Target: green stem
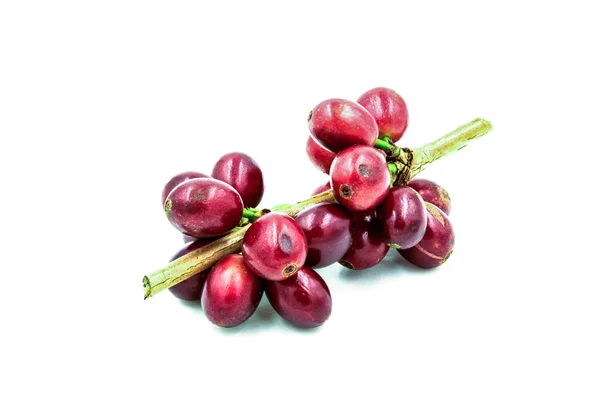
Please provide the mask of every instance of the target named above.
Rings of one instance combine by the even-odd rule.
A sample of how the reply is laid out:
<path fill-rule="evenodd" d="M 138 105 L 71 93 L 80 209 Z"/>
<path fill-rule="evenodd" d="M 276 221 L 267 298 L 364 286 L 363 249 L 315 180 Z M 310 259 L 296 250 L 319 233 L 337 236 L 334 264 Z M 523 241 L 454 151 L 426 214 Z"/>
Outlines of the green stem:
<path fill-rule="evenodd" d="M 388 167 L 390 174 L 392 177 L 396 175 L 398 173 L 398 169 L 396 165 L 393 163 L 388 163 Z"/>
<path fill-rule="evenodd" d="M 421 172 L 428 166 L 435 161 L 454 153 L 463 148 L 471 141 L 485 135 L 491 131 L 493 127 L 489 121 L 479 118 L 457 128 L 453 131 L 434 141 L 418 148 L 412 149 L 412 158 L 410 164 L 410 176 L 409 180 Z"/>
<path fill-rule="evenodd" d="M 256 209 L 250 208 L 244 208 L 243 213 L 243 218 L 247 218 L 251 223 L 255 222 L 261 215 L 262 217 L 262 211 Z"/>
<path fill-rule="evenodd" d="M 382 150 L 388 154 L 389 156 L 393 156 L 397 154 L 398 148 L 394 144 L 388 141 L 381 139 L 377 139 L 374 145 L 374 147 Z"/>

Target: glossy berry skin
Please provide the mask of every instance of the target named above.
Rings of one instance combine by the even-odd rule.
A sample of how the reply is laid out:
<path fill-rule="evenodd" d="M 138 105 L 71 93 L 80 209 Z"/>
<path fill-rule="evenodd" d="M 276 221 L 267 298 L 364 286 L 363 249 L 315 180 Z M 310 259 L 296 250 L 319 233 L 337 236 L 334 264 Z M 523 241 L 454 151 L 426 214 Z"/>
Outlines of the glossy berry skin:
<path fill-rule="evenodd" d="M 223 258 L 213 266 L 209 273 L 205 283 L 202 295 L 202 306 L 207 317 L 212 323 L 222 327 L 234 327 L 246 321 L 255 311 L 261 299 L 264 288 L 264 281 L 250 271 L 240 254 L 231 254 Z"/>
<path fill-rule="evenodd" d="M 383 240 L 380 233 L 382 229 L 382 221 L 376 217 L 374 211 L 369 213 L 357 214 L 353 218 L 354 228 L 351 247 L 349 249 L 339 262 L 342 265 L 347 268 L 357 270 L 363 270 L 373 267 L 383 260 L 389 251 L 389 247 Z"/>
<path fill-rule="evenodd" d="M 413 189 L 407 186 L 400 186 L 391 189 L 383 202 L 378 209 L 378 213 L 383 221 L 383 228 L 382 235 L 384 240 L 390 247 L 406 249 L 414 246 L 421 241 L 424 235 L 427 224 L 427 212 L 425 203 L 419 194 Z"/>
<path fill-rule="evenodd" d="M 307 254 L 307 240 L 302 230 L 292 218 L 284 214 L 272 212 L 261 217 L 253 223 L 244 236 L 242 244 L 242 252 L 249 268 L 259 276 L 265 279 L 276 281 L 285 279 L 295 274 L 304 264 Z"/>
<path fill-rule="evenodd" d="M 245 207 L 257 207 L 261 200 L 264 192 L 264 187 L 262 171 L 256 162 L 249 156 L 243 153 L 234 152 L 226 154 L 219 159 L 215 165 L 212 172 L 212 177 L 231 185 L 240 195 L 243 201 Z"/>
<path fill-rule="evenodd" d="M 354 145 L 361 144 L 372 146 L 375 142 L 378 136 L 377 124 L 372 115 L 363 107 L 357 103 L 348 100 L 338 99 L 330 99 L 320 103 L 313 109 L 309 115 L 308 120 L 309 129 L 316 142 L 328 149 L 336 153 L 349 147 Z"/>
<path fill-rule="evenodd" d="M 403 250 L 398 250 L 403 257 L 412 264 L 418 267 L 427 269 L 436 267 L 444 263 L 450 256 L 453 250 L 455 238 L 452 226 L 447 216 L 438 208 L 432 204 L 426 203 L 427 211 L 428 209 L 427 228 L 424 237 L 417 245 L 411 248 Z"/>
<path fill-rule="evenodd" d="M 242 216 L 243 206 L 241 197 L 232 187 L 225 183 L 211 178 L 196 178 L 184 182 L 174 188 L 169 195 L 165 204 L 165 212 L 171 224 L 185 234 L 193 237 L 200 238 L 222 235 L 237 226 Z"/>
<path fill-rule="evenodd" d="M 175 187 L 181 183 L 191 179 L 198 178 L 206 178 L 210 176 L 199 172 L 187 171 L 189 172 L 184 172 L 177 175 L 172 178 L 167 183 L 163 189 L 161 197 L 161 204 L 164 208 L 165 201 L 170 193 Z"/>
<path fill-rule="evenodd" d="M 378 127 L 379 138 L 387 136 L 394 142 L 398 141 L 403 135 L 407 127 L 408 121 L 408 112 L 405 101 L 397 92 L 387 88 L 380 87 L 369 90 L 358 99 L 358 103 L 367 109 L 375 119 Z"/>
<path fill-rule="evenodd" d="M 339 205 L 328 203 L 329 204 L 322 203 L 304 210 L 297 215 L 295 219 L 296 223 L 302 228 L 307 239 L 308 249 L 305 265 L 315 268 L 324 267 L 332 264 L 336 262 L 347 252 L 350 247 L 352 238 L 352 221 L 350 213 Z"/>
<path fill-rule="evenodd" d="M 317 143 L 314 140 L 310 135 L 307 140 L 306 149 L 309 158 L 314 165 L 321 171 L 328 174 L 332 163 L 336 155 L 337 154 L 321 146 Z"/>
<path fill-rule="evenodd" d="M 411 187 L 421 195 L 424 201 L 433 204 L 441 210 L 448 216 L 451 208 L 451 200 L 447 190 L 437 184 L 436 183 L 426 179 L 414 179 L 406 185 Z"/>
<path fill-rule="evenodd" d="M 329 180 L 318 187 L 312 192 L 311 196 L 315 196 L 316 195 L 324 192 L 331 189 L 331 184 Z"/>
<path fill-rule="evenodd" d="M 383 201 L 389 192 L 390 180 L 390 175 L 385 157 L 375 148 L 363 145 L 359 145 L 346 149 L 338 154 L 332 165 L 330 173 L 331 184 L 336 200 L 343 206 L 352 211 L 364 211 L 375 208 Z"/>
<path fill-rule="evenodd" d="M 313 328 L 321 325 L 328 319 L 331 314 L 332 308 L 332 301 L 329 289 L 325 282 L 318 273 L 311 268 L 302 268 L 294 276 L 282 281 L 267 281 L 265 287 L 265 292 L 269 301 L 272 306 L 280 316 L 295 326 L 302 328 Z"/>
<path fill-rule="evenodd" d="M 191 301 L 196 301 L 201 299 L 203 285 L 210 270 L 205 270 L 169 288 L 169 291 L 176 297 L 182 300 Z M 204 246 L 212 242 L 217 239 L 198 239 L 190 243 L 177 252 L 169 261 L 170 262 Z"/>

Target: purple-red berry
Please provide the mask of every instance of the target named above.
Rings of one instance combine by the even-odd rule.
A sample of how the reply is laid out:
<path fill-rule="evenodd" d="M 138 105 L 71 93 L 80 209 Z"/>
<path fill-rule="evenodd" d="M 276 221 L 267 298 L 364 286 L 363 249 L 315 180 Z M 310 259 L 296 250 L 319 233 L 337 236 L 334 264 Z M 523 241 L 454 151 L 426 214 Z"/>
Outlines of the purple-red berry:
<path fill-rule="evenodd" d="M 318 204 L 302 211 L 295 218 L 296 223 L 302 228 L 306 237 L 308 245 L 308 250 L 305 265 L 315 268 L 327 266 L 336 262 L 347 252 L 350 247 L 352 238 L 352 223 L 351 216 L 347 210 L 337 204 Z"/>
<path fill-rule="evenodd" d="M 306 145 L 306 150 L 309 158 L 314 165 L 321 171 L 328 174 L 332 163 L 336 155 L 337 154 L 323 147 L 316 142 L 314 140 L 311 136 L 309 136 Z"/>
<path fill-rule="evenodd" d="M 373 211 L 366 213 L 359 213 L 354 215 L 353 221 L 354 227 L 351 246 L 347 252 L 338 263 L 349 269 L 362 270 L 373 267 L 383 260 L 389 251 L 389 247 L 383 240 L 381 236 L 382 225 L 382 221 L 376 217 L 375 212 Z"/>
<path fill-rule="evenodd" d="M 293 275 L 304 265 L 307 254 L 307 241 L 303 231 L 293 219 L 287 215 L 275 212 L 271 212 L 261 217 L 253 223 L 244 236 L 242 244 L 242 253 L 250 269 L 259 276 L 266 279 L 275 281 L 285 279 Z"/>
<path fill-rule="evenodd" d="M 365 211 L 377 207 L 385 198 L 389 191 L 390 183 L 390 175 L 385 157 L 375 148 L 363 145 L 356 145 L 339 153 L 333 163 L 330 172 L 331 184 L 336 200 L 343 206 L 352 211 Z"/>
<path fill-rule="evenodd" d="M 253 273 L 246 265 L 242 256 L 237 254 L 231 254 L 223 258 L 213 266 L 209 273 L 204 286 L 201 303 L 206 316 L 212 323 L 222 327 L 234 327 L 244 322 L 254 313 L 262 297 L 264 285 L 264 281 Z"/>
<path fill-rule="evenodd" d="M 375 119 L 378 127 L 379 139 L 388 136 L 394 142 L 398 141 L 403 135 L 407 127 L 408 121 L 408 113 L 406 104 L 401 96 L 393 90 L 387 88 L 380 87 L 369 90 L 359 97 L 358 103 L 365 107 Z"/>
<path fill-rule="evenodd" d="M 328 319 L 331 314 L 332 308 L 332 301 L 330 292 L 325 282 L 318 273 L 311 268 L 302 268 L 298 273 L 288 279 L 281 281 L 266 281 L 265 292 L 270 303 L 279 315 L 289 322 L 298 327 L 303 328 L 313 328 L 321 325 Z"/>
<path fill-rule="evenodd" d="M 354 145 L 361 144 L 372 146 L 375 142 L 378 136 L 377 124 L 373 116 L 361 105 L 352 101 L 341 99 L 329 99 L 318 104 L 309 114 L 308 121 L 309 129 L 316 142 L 335 153 Z"/>
<path fill-rule="evenodd" d="M 198 238 L 217 236 L 224 234 L 239 224 L 243 211 L 243 206 L 241 197 L 230 185 L 212 178 L 196 178 L 184 182 L 175 187 L 168 196 L 164 206 L 164 210 L 170 223 L 186 235 Z"/>
<path fill-rule="evenodd" d="M 413 189 L 407 186 L 399 186 L 391 189 L 387 196 L 378 209 L 378 213 L 383 221 L 383 230 L 382 234 L 385 242 L 392 247 L 404 249 L 415 246 L 423 238 L 427 224 L 427 212 L 425 203 L 419 194 Z"/>
<path fill-rule="evenodd" d="M 403 250 L 398 250 L 403 257 L 412 264 L 421 268 L 434 268 L 444 263 L 450 256 L 453 250 L 455 238 L 452 226 L 446 214 L 434 205 L 430 203 L 426 203 L 426 207 L 428 212 L 427 221 L 427 227 L 423 239 L 415 246 L 411 248 Z"/>
<path fill-rule="evenodd" d="M 413 179 L 406 185 L 411 187 L 421 195 L 424 201 L 433 204 L 441 210 L 447 215 L 449 215 L 451 208 L 451 199 L 446 189 L 434 182 L 426 179 Z"/>
<path fill-rule="evenodd" d="M 256 162 L 249 156 L 243 153 L 236 152 L 229 153 L 221 157 L 216 163 L 212 172 L 212 177 L 231 185 L 240 195 L 243 201 L 245 207 L 254 207 L 258 206 L 262 198 L 264 191 L 264 187 L 262 171 Z"/>
<path fill-rule="evenodd" d="M 165 202 L 168 196 L 175 187 L 181 183 L 191 179 L 198 178 L 206 178 L 210 176 L 199 172 L 187 171 L 189 172 L 184 172 L 177 175 L 170 179 L 164 187 L 162 192 L 161 199 L 161 205 L 164 207 Z"/>

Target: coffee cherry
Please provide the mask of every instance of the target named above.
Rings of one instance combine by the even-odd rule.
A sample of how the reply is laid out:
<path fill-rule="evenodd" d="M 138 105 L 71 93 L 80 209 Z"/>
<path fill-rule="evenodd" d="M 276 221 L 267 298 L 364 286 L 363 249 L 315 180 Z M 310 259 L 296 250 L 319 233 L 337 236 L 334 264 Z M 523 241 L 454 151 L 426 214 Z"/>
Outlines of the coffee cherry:
<path fill-rule="evenodd" d="M 338 263 L 350 269 L 361 270 L 370 268 L 376 265 L 384 259 L 389 250 L 388 246 L 381 237 L 382 221 L 376 217 L 374 210 L 370 212 L 355 214 L 353 220 L 354 227 L 351 246 L 347 252 Z"/>
<path fill-rule="evenodd" d="M 318 187 L 312 192 L 311 196 L 315 196 L 316 195 L 324 192 L 331 189 L 331 185 L 329 180 Z"/>
<path fill-rule="evenodd" d="M 242 244 L 242 253 L 247 264 L 254 273 L 263 278 L 276 281 L 285 279 L 295 274 L 304 264 L 307 254 L 307 240 L 302 230 L 290 216 L 275 212 L 271 212 L 259 218 L 248 230 L 244 236 Z"/>
<path fill-rule="evenodd" d="M 255 161 L 249 156 L 243 153 L 234 152 L 225 155 L 220 158 L 215 165 L 212 172 L 212 177 L 231 185 L 240 195 L 243 201 L 245 207 L 257 207 L 261 200 L 264 192 L 263 176 L 261 169 Z"/>
<path fill-rule="evenodd" d="M 310 113 L 308 119 L 308 123 L 311 134 L 317 143 L 336 153 L 353 145 L 361 144 L 372 146 L 375 142 L 378 136 L 377 125 L 375 120 L 371 114 L 363 107 L 357 103 L 348 100 L 338 99 L 329 99 L 317 105 Z"/>
<path fill-rule="evenodd" d="M 212 323 L 222 327 L 234 327 L 246 321 L 255 311 L 262 297 L 264 285 L 264 281 L 257 276 L 247 267 L 242 256 L 237 253 L 226 256 L 213 266 L 209 273 L 204 286 L 201 303 L 206 316 Z"/>
<path fill-rule="evenodd" d="M 170 179 L 164 187 L 162 192 L 161 199 L 161 203 L 163 207 L 167 198 L 170 193 L 176 186 L 185 181 L 196 178 L 206 178 L 210 176 L 199 172 L 187 171 L 189 172 L 184 172 L 177 175 Z"/>
<path fill-rule="evenodd" d="M 330 167 L 337 153 L 332 152 L 315 142 L 313 138 L 309 135 L 306 146 L 306 149 L 308 156 L 311 161 L 318 169 L 327 174 L 329 174 Z"/>
<path fill-rule="evenodd" d="M 402 250 L 398 250 L 403 257 L 412 264 L 421 268 L 433 268 L 442 264 L 449 258 L 452 253 L 454 245 L 454 234 L 452 226 L 447 216 L 441 210 L 431 203 L 425 203 L 428 212 L 427 219 L 427 227 L 423 239 L 415 246 L 411 248 Z"/>
<path fill-rule="evenodd" d="M 374 208 L 384 200 L 389 191 L 390 183 L 390 175 L 385 157 L 373 147 L 358 144 L 339 153 L 335 159 L 330 170 L 331 182 L 335 197 L 338 202 L 351 211 L 364 211 Z"/>
<path fill-rule="evenodd" d="M 375 119 L 378 127 L 379 138 L 387 136 L 394 142 L 398 141 L 403 135 L 406 129 L 408 122 L 408 113 L 406 105 L 404 101 L 400 95 L 391 89 L 379 87 L 370 90 L 365 93 L 358 99 L 358 103 L 367 109 Z"/>
<path fill-rule="evenodd" d="M 210 270 L 205 270 L 169 288 L 169 291 L 177 298 L 188 301 L 196 301 L 201 299 L 203 286 L 206 278 Z M 195 239 L 195 241 L 190 243 L 177 252 L 169 261 L 170 262 L 175 260 L 193 251 L 203 247 L 217 239 Z"/>
<path fill-rule="evenodd" d="M 342 206 L 335 204 L 319 204 L 302 211 L 296 216 L 295 221 L 303 230 L 307 240 L 308 246 L 308 250 L 305 265 L 315 268 L 327 266 L 336 262 L 345 254 L 350 247 L 352 235 L 352 223 L 350 214 Z"/>
<path fill-rule="evenodd" d="M 332 309 L 332 301 L 330 292 L 325 282 L 316 271 L 310 268 L 302 268 L 298 273 L 288 279 L 280 281 L 266 281 L 265 292 L 270 303 L 279 315 L 289 322 L 298 327 L 303 328 L 312 328 L 322 325 L 330 316 Z"/>
<path fill-rule="evenodd" d="M 433 204 L 441 210 L 448 216 L 451 208 L 451 200 L 447 190 L 437 184 L 436 183 L 426 179 L 414 179 L 406 185 L 411 187 L 421 195 L 424 201 Z"/>
<path fill-rule="evenodd" d="M 399 186 L 391 189 L 383 202 L 378 208 L 378 215 L 380 215 L 383 221 L 383 235 L 384 240 L 390 247 L 406 249 L 415 246 L 423 238 L 427 224 L 427 212 L 424 201 L 418 193 L 413 189 L 407 186 Z"/>
<path fill-rule="evenodd" d="M 211 178 L 196 178 L 181 183 L 172 190 L 165 203 L 165 212 L 172 225 L 187 235 L 199 238 L 216 236 L 224 234 L 236 226 L 242 217 L 243 207 L 240 195 L 228 184 Z"/>

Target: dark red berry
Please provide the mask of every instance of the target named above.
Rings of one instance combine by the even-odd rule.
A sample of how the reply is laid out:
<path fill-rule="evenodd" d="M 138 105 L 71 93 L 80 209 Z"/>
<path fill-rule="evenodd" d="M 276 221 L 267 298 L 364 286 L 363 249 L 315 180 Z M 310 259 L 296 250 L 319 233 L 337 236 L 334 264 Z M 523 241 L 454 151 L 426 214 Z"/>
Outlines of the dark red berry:
<path fill-rule="evenodd" d="M 375 142 L 378 136 L 377 124 L 372 115 L 363 107 L 359 104 L 348 100 L 338 99 L 330 99 L 320 103 L 313 109 L 309 115 L 308 120 L 309 129 L 316 142 L 328 149 L 336 153 L 344 149 L 354 145 L 361 144 L 372 146 Z"/>
<path fill-rule="evenodd" d="M 184 182 L 174 188 L 169 195 L 165 203 L 165 212 L 170 222 L 184 234 L 199 238 L 216 236 L 224 234 L 239 224 L 244 209 L 240 195 L 230 185 L 212 178 L 196 178 Z"/>
<path fill-rule="evenodd" d="M 196 178 L 206 178 L 210 176 L 199 172 L 187 171 L 189 172 L 184 172 L 177 175 L 170 179 L 164 187 L 162 192 L 161 199 L 161 204 L 164 208 L 165 201 L 170 193 L 176 186 L 185 181 Z"/>
<path fill-rule="evenodd" d="M 276 212 L 272 212 L 259 218 L 248 230 L 244 236 L 242 246 L 242 252 L 246 262 L 252 271 L 261 277 L 270 280 L 283 280 L 295 274 L 304 264 L 307 254 L 307 240 L 302 230 L 290 216 Z"/>
<path fill-rule="evenodd" d="M 398 250 L 403 257 L 412 264 L 421 268 L 433 268 L 442 264 L 449 258 L 452 253 L 455 239 L 452 226 L 447 216 L 441 210 L 431 203 L 426 203 L 426 207 L 428 212 L 426 232 L 422 240 L 415 246 L 411 248 L 403 250 Z"/>
<path fill-rule="evenodd" d="M 307 240 L 308 246 L 308 250 L 305 265 L 316 268 L 326 266 L 337 262 L 350 248 L 352 236 L 352 224 L 351 215 L 342 206 L 335 204 L 319 204 L 302 211 L 295 218 L 296 222 L 303 230 Z"/>
<path fill-rule="evenodd" d="M 392 90 L 387 88 L 380 87 L 369 90 L 358 99 L 358 103 L 367 109 L 375 119 L 378 127 L 379 137 L 382 138 L 387 135 L 394 142 L 398 141 L 403 135 L 407 127 L 408 121 L 408 112 L 405 102 L 399 94 Z"/>
<path fill-rule="evenodd" d="M 210 270 L 205 270 L 169 288 L 170 292 L 177 298 L 188 301 L 196 301 L 201 299 L 203 285 Z M 212 242 L 217 239 L 211 238 L 213 239 L 198 239 L 190 243 L 177 252 L 169 261 L 170 262 L 204 246 Z"/>
<path fill-rule="evenodd" d="M 431 181 L 426 179 L 414 179 L 407 184 L 420 194 L 425 202 L 428 202 L 434 205 L 440 209 L 448 216 L 451 208 L 451 202 L 450 197 L 446 189 Z"/>
<path fill-rule="evenodd" d="M 378 209 L 378 213 L 383 221 L 383 230 L 382 234 L 385 242 L 392 247 L 405 249 L 415 246 L 423 238 L 427 224 L 427 212 L 425 203 L 419 194 L 413 189 L 407 186 L 400 186 L 391 189 L 389 193 Z"/>
<path fill-rule="evenodd" d="M 384 200 L 389 191 L 390 183 L 390 175 L 385 157 L 375 148 L 363 145 L 359 145 L 347 149 L 339 153 L 333 163 L 330 172 L 332 188 L 337 201 L 351 211 L 364 211 L 374 208 Z"/>
<path fill-rule="evenodd" d="M 323 147 L 314 141 L 314 140 L 310 135 L 307 140 L 306 149 L 309 158 L 314 165 L 321 171 L 327 174 L 329 174 L 330 167 L 336 155 L 337 154 Z"/>
<path fill-rule="evenodd" d="M 222 327 L 234 327 L 246 321 L 255 311 L 262 297 L 264 285 L 264 281 L 257 276 L 247 267 L 242 256 L 238 254 L 232 254 L 225 257 L 212 267 L 205 282 L 202 297 L 202 306 L 207 317 L 212 323 Z"/>
<path fill-rule="evenodd" d="M 331 184 L 329 180 L 318 187 L 313 191 L 311 196 L 315 196 L 316 195 L 324 192 L 331 189 Z"/>
<path fill-rule="evenodd" d="M 380 233 L 382 229 L 382 223 L 380 219 L 376 218 L 374 211 L 367 213 L 356 214 L 353 219 L 354 227 L 351 246 L 347 252 L 338 263 L 350 269 L 361 270 L 370 268 L 376 265 L 384 259 L 389 250 L 389 248 L 382 238 Z"/>
<path fill-rule="evenodd" d="M 310 268 L 303 268 L 296 274 L 288 279 L 280 281 L 267 281 L 265 287 L 265 292 L 270 303 L 280 316 L 294 325 L 303 328 L 313 328 L 321 325 L 328 319 L 331 314 L 332 308 L 332 301 L 330 292 L 325 282 L 316 271 Z"/>
<path fill-rule="evenodd" d="M 249 156 L 243 153 L 234 152 L 226 154 L 219 159 L 215 165 L 212 172 L 212 177 L 231 185 L 240 195 L 243 201 L 245 207 L 257 207 L 261 200 L 264 192 L 264 186 L 262 172 L 257 163 Z"/>

